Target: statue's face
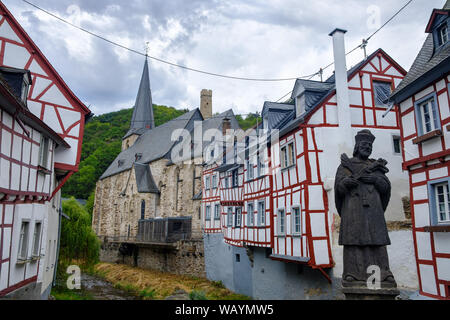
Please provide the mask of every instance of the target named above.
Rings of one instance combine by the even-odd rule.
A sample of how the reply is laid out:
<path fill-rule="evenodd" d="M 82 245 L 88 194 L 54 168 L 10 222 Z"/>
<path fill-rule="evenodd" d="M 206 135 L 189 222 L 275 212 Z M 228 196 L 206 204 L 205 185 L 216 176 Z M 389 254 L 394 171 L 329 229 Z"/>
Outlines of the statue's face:
<path fill-rule="evenodd" d="M 372 151 L 372 144 L 371 142 L 363 141 L 359 143 L 358 152 L 360 154 L 362 158 L 367 158 L 371 155 Z"/>

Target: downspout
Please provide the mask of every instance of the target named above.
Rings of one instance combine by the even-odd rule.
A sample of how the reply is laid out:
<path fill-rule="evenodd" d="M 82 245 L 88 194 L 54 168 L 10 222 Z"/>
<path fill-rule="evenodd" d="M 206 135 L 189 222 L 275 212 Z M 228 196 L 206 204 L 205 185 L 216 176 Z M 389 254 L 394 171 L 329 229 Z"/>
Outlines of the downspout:
<path fill-rule="evenodd" d="M 56 284 L 56 279 L 57 269 L 59 261 L 60 244 L 61 230 L 61 222 L 63 217 L 67 219 L 68 220 L 70 220 L 70 217 L 64 214 L 62 210 L 62 204 L 60 201 L 60 207 L 58 210 L 58 242 L 56 256 L 54 272 L 53 279 L 53 286 L 57 285 Z"/>
<path fill-rule="evenodd" d="M 60 206 L 58 210 L 58 242 L 56 256 L 54 272 L 53 279 L 53 288 L 56 284 L 56 277 L 57 269 L 59 261 L 60 242 L 61 228 L 62 210 L 62 205 L 60 201 Z"/>

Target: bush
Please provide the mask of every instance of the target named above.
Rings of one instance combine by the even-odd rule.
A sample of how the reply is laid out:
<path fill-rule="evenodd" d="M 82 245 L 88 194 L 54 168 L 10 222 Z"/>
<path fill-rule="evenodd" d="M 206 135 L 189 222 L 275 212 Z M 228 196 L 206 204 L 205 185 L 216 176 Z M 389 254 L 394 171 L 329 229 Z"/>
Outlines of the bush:
<path fill-rule="evenodd" d="M 60 259 L 62 267 L 67 265 L 74 261 L 81 262 L 82 265 L 87 266 L 91 266 L 99 261 L 100 242 L 91 227 L 91 216 L 82 205 L 80 205 L 73 197 L 70 199 L 62 202 L 62 207 L 63 211 L 70 219 L 70 220 L 62 218 L 61 230 L 60 251 Z"/>
<path fill-rule="evenodd" d="M 203 291 L 192 290 L 189 294 L 190 301 L 191 300 L 207 300 L 205 292 Z"/>

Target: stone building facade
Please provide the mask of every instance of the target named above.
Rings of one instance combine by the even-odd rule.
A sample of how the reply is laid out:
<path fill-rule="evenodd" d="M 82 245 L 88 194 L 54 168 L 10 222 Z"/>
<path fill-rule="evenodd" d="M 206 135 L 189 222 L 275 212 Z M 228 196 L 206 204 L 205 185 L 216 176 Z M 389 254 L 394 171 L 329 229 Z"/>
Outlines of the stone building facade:
<path fill-rule="evenodd" d="M 239 125 L 232 111 L 228 110 L 220 114 L 212 115 L 212 90 L 201 90 L 201 107 L 190 111 L 156 128 L 154 124 L 148 67 L 146 59 L 129 130 L 123 138 L 121 152 L 102 175 L 96 186 L 92 225 L 95 232 L 102 239 L 101 261 L 129 263 L 136 266 L 152 268 L 163 271 L 200 276 L 204 276 L 203 246 L 202 239 L 201 197 L 202 195 L 203 153 L 208 144 L 203 143 L 203 135 L 212 128 L 222 132 L 224 122 L 230 129 L 238 129 Z M 147 221 L 161 222 L 168 218 L 178 218 L 182 221 L 188 216 L 189 231 L 177 243 L 145 243 L 139 233 L 139 223 Z M 131 256 L 124 255 L 121 249 L 126 247 Z M 170 233 L 167 222 L 163 231 L 156 231 Z M 155 228 L 151 231 L 145 229 L 145 233 L 156 233 Z M 199 132 L 202 137 L 195 137 Z"/>

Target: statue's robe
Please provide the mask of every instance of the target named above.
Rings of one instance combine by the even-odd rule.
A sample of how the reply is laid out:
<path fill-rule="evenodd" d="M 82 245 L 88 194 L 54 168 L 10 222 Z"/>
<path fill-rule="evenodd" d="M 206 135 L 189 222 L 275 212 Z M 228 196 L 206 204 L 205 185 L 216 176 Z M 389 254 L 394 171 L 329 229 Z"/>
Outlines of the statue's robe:
<path fill-rule="evenodd" d="M 339 244 L 344 246 L 344 267 L 343 280 L 348 275 L 360 281 L 364 281 L 368 278 L 367 267 L 371 265 L 378 265 L 381 270 L 381 281 L 392 275 L 390 271 L 386 247 L 390 242 L 384 215 L 385 210 L 389 202 L 391 190 L 390 182 L 382 170 L 377 170 L 372 173 L 366 173 L 362 171 L 376 161 L 372 159 L 362 160 L 356 157 L 350 159 L 347 165 L 341 164 L 337 170 L 335 182 L 335 199 L 336 207 L 341 218 Z M 360 181 L 357 187 L 348 190 L 343 183 L 344 179 L 351 176 L 356 178 L 360 175 L 369 175 L 377 178 L 372 185 Z M 352 170 L 348 169 L 349 163 Z"/>

